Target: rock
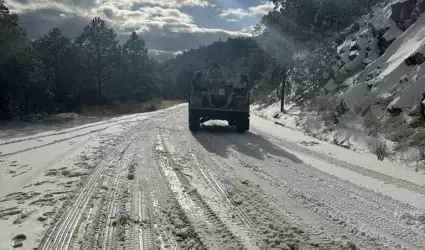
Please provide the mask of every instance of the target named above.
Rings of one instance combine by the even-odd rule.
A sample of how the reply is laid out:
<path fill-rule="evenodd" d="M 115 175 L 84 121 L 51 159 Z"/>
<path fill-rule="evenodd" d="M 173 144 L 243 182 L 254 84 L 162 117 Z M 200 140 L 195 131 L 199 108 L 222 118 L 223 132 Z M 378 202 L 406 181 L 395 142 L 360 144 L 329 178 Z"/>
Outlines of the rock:
<path fill-rule="evenodd" d="M 419 104 L 416 105 L 409 110 L 408 115 L 409 116 L 420 116 L 420 110 L 421 108 Z"/>
<path fill-rule="evenodd" d="M 357 51 L 361 49 L 357 42 L 353 41 L 355 42 L 351 42 L 351 43 L 349 51 Z"/>
<path fill-rule="evenodd" d="M 420 65 L 425 62 L 425 58 L 423 54 L 418 52 L 407 58 L 405 60 L 406 65 L 410 66 L 419 65 Z"/>
<path fill-rule="evenodd" d="M 413 18 L 412 16 L 412 18 L 405 21 L 404 21 L 403 25 L 403 29 L 406 30 L 417 20 L 417 18 Z"/>
<path fill-rule="evenodd" d="M 424 13 L 425 11 L 425 0 L 419 0 L 416 5 L 416 6 L 415 10 L 419 13 Z"/>
<path fill-rule="evenodd" d="M 395 39 L 390 40 L 388 41 L 382 36 L 378 36 L 378 43 L 379 53 L 381 57 L 384 54 L 388 48 L 395 40 Z"/>
<path fill-rule="evenodd" d="M 412 14 L 416 4 L 417 0 L 408 0 L 406 1 L 398 2 L 392 5 L 391 6 L 392 14 L 391 12 L 391 17 L 395 22 L 400 29 L 405 30 L 404 23 L 412 17 Z"/>
<path fill-rule="evenodd" d="M 381 37 L 385 35 L 386 34 L 389 29 L 390 31 L 390 27 L 384 27 L 386 28 L 379 29 L 377 32 L 377 37 L 381 36 Z"/>
<path fill-rule="evenodd" d="M 12 242 L 12 247 L 15 248 L 23 247 L 23 242 L 14 242 L 13 244 Z"/>
<path fill-rule="evenodd" d="M 348 58 L 350 58 L 348 59 L 352 61 L 354 60 L 358 57 L 356 56 L 359 56 L 359 51 L 351 51 L 349 54 Z"/>
<path fill-rule="evenodd" d="M 189 237 L 189 233 L 187 228 L 183 228 L 185 229 L 182 229 L 176 233 L 176 235 L 184 239 L 190 238 Z"/>
<path fill-rule="evenodd" d="M 343 249 L 352 250 L 356 250 L 358 249 L 356 245 L 354 243 L 347 241 L 349 242 L 345 242 L 342 246 Z"/>
<path fill-rule="evenodd" d="M 45 216 L 41 216 L 36 219 L 41 222 L 43 221 L 46 221 L 47 219 L 47 217 Z"/>
<path fill-rule="evenodd" d="M 401 108 L 387 107 L 387 109 L 388 113 L 394 117 L 400 115 L 403 110 Z"/>
<path fill-rule="evenodd" d="M 243 198 L 240 196 L 236 194 L 236 195 L 233 196 L 233 200 L 236 205 L 242 205 L 243 203 Z"/>

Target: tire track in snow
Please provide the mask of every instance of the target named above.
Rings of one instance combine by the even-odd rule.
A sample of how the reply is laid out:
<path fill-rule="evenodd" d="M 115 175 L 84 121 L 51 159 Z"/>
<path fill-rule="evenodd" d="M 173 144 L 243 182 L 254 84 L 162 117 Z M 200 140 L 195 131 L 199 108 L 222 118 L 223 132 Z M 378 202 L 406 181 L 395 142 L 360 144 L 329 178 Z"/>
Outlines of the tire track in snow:
<path fill-rule="evenodd" d="M 83 214 L 92 195 L 95 188 L 103 174 L 104 170 L 110 166 L 120 158 L 120 154 L 124 152 L 130 145 L 134 139 L 131 139 L 129 143 L 125 143 L 117 148 L 117 150 L 113 153 L 108 155 L 99 165 L 94 173 L 89 178 L 89 179 L 69 208 L 64 212 L 55 226 L 53 227 L 51 232 L 47 232 L 45 237 L 40 244 L 39 249 L 68 249 L 69 245 L 69 241 L 72 237 L 79 221 Z"/>
<path fill-rule="evenodd" d="M 28 148 L 23 149 L 8 153 L 2 154 L 1 153 L 0 158 L 10 156 L 15 155 L 26 152 L 49 146 L 66 141 L 77 138 L 85 136 L 102 131 L 107 129 L 109 127 L 104 127 L 106 128 L 102 128 L 90 131 L 86 133 L 80 134 L 73 136 L 61 139 L 56 140 L 52 142 L 43 144 Z"/>
<path fill-rule="evenodd" d="M 414 227 L 408 226 L 396 218 L 394 213 L 398 211 L 417 211 L 417 209 L 376 192 L 353 184 L 347 181 L 341 180 L 336 177 L 304 164 L 297 164 L 295 165 L 291 162 L 287 164 L 282 164 L 288 159 L 282 159 L 281 161 L 275 162 L 269 161 L 270 170 L 272 171 L 269 176 L 277 182 L 282 183 L 281 187 L 295 199 L 300 199 L 308 204 L 313 205 L 312 209 L 316 210 L 317 208 L 326 209 L 326 215 L 336 223 L 347 224 L 355 234 L 365 235 L 375 232 L 388 240 L 394 247 L 398 244 L 409 246 L 413 249 L 420 249 L 425 243 L 425 233 Z M 239 136 L 237 140 L 231 136 L 226 136 L 227 139 L 232 141 L 226 144 L 235 144 L 242 148 L 248 143 L 255 143 L 251 138 L 241 137 Z M 264 166 L 265 162 L 252 158 L 247 160 L 257 166 Z M 242 154 L 233 154 L 233 156 L 246 161 L 247 157 Z M 369 225 L 369 228 L 362 232 L 359 225 Z M 347 221 L 355 219 L 352 224 Z"/>
<path fill-rule="evenodd" d="M 349 170 L 384 182 L 421 194 L 425 194 L 425 186 L 416 184 L 402 179 L 400 179 L 369 169 L 334 158 L 330 156 L 307 148 L 299 145 L 295 143 L 281 139 L 275 139 L 268 136 L 263 136 L 270 141 L 285 148 L 288 148 L 310 156 L 312 156 L 320 160 Z M 259 132 L 254 129 L 257 134 Z"/>
<path fill-rule="evenodd" d="M 118 173 L 115 174 L 115 179 L 113 185 L 113 187 L 109 189 L 113 191 L 107 195 L 108 198 L 106 199 L 108 204 L 106 214 L 106 225 L 104 229 L 103 233 L 101 237 L 103 240 L 102 249 L 116 249 L 118 239 L 116 227 L 125 225 L 119 225 L 119 221 L 121 214 L 118 214 L 118 207 L 122 201 L 123 197 L 119 197 L 122 190 L 122 182 L 126 181 L 124 176 L 125 172 L 130 160 L 133 155 L 135 147 L 132 144 L 120 162 L 120 166 L 118 169 Z M 113 225 L 114 221 L 117 225 Z M 113 219 L 116 218 L 115 222 Z"/>
<path fill-rule="evenodd" d="M 237 215 L 244 224 L 249 228 L 257 232 L 258 228 L 255 224 L 244 211 L 237 206 L 234 205 L 235 201 L 228 192 L 226 188 L 216 175 L 207 164 L 201 164 L 195 154 L 192 154 L 192 156 L 195 161 L 195 165 L 206 182 L 210 184 L 210 185 L 216 192 L 219 195 L 227 201 L 227 204 L 232 206 L 232 207 L 236 212 Z"/>
<path fill-rule="evenodd" d="M 185 175 L 178 170 L 176 170 L 170 165 L 175 164 L 166 151 L 167 149 L 167 145 L 164 141 L 161 135 L 157 138 L 157 145 L 156 150 L 158 153 L 158 164 L 168 183 L 170 189 L 174 194 L 181 208 L 185 213 L 205 246 L 211 249 L 247 249 L 240 240 L 229 230 L 227 226 L 217 215 L 205 201 L 202 197 L 196 190 L 192 189 L 190 184 L 184 176 Z"/>
<path fill-rule="evenodd" d="M 160 249 L 170 249 L 181 250 L 197 249 L 201 250 L 205 248 L 184 213 L 170 189 L 160 169 L 155 149 L 155 138 L 153 133 L 150 133 L 150 138 L 144 140 L 145 145 L 136 158 L 136 162 L 140 171 L 141 193 L 142 204 L 140 213 L 142 217 L 141 220 L 141 231 L 139 236 L 143 238 L 143 250 Z"/>
<path fill-rule="evenodd" d="M 211 169 L 215 166 L 213 173 L 221 173 L 219 178 L 217 174 L 214 174 L 217 179 L 222 179 L 226 181 L 227 193 L 232 199 L 232 204 L 237 201 L 244 203 L 237 207 L 255 224 L 258 229 L 256 232 L 256 238 L 260 239 L 261 244 L 265 244 L 262 249 L 267 249 L 276 244 L 273 240 L 270 233 L 280 235 L 283 244 L 288 244 L 295 248 L 308 249 L 320 247 L 324 249 L 338 249 L 339 246 L 333 242 L 331 233 L 326 233 L 322 230 L 318 230 L 317 225 L 312 225 L 308 228 L 304 225 L 300 224 L 300 219 L 303 220 L 303 217 L 295 218 L 292 210 L 287 210 L 285 202 L 280 203 L 266 193 L 258 186 L 243 179 L 241 173 L 232 171 L 233 167 L 239 163 L 227 159 L 217 158 L 215 155 L 204 152 L 199 155 L 208 160 L 203 160 L 201 165 Z M 211 140 L 209 135 L 200 133 L 196 135 L 197 139 L 205 145 L 208 144 L 212 147 L 208 150 L 215 148 L 223 149 L 230 144 L 213 143 L 214 139 Z M 274 225 L 270 229 L 269 225 Z M 305 228 L 306 233 L 302 232 Z M 319 225 L 322 227 L 326 225 Z"/>

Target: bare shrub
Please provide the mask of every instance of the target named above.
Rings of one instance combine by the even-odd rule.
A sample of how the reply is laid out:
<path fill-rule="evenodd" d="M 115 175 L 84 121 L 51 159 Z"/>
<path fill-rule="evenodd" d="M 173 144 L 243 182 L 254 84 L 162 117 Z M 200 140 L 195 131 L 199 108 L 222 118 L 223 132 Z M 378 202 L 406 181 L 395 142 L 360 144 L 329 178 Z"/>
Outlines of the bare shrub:
<path fill-rule="evenodd" d="M 425 142 L 425 129 L 423 128 L 419 128 L 411 135 L 407 141 L 409 146 L 423 146 Z"/>
<path fill-rule="evenodd" d="M 406 142 L 410 136 L 414 133 L 414 129 L 410 128 L 407 124 L 405 124 L 401 117 L 394 117 L 388 116 L 382 123 L 382 127 L 386 129 L 383 131 L 388 139 L 395 142 Z"/>
<path fill-rule="evenodd" d="M 383 161 L 385 157 L 387 157 L 389 154 L 388 148 L 386 142 L 382 140 L 377 139 L 370 143 L 369 144 L 369 148 L 370 152 L 371 152 L 377 156 L 378 160 Z"/>
<path fill-rule="evenodd" d="M 377 117 L 373 113 L 369 111 L 370 112 L 367 112 L 363 118 L 362 122 L 363 126 L 368 134 L 369 135 L 373 136 L 377 136 L 381 125 L 381 123 Z"/>
<path fill-rule="evenodd" d="M 325 95 L 321 95 L 312 99 L 311 103 L 310 104 L 311 109 L 315 110 L 316 111 L 319 113 L 326 112 L 332 110 L 333 110 L 337 107 L 337 103 L 335 99 L 335 98 L 330 97 Z"/>

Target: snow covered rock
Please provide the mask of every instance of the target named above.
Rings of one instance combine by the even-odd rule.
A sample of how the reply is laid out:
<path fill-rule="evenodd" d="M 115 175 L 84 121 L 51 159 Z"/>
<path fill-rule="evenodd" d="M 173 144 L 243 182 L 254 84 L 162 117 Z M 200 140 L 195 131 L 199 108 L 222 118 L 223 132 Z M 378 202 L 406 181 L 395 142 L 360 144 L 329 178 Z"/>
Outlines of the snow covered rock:
<path fill-rule="evenodd" d="M 425 62 L 425 58 L 423 54 L 418 52 L 409 57 L 405 59 L 405 63 L 409 66 L 418 65 L 420 65 Z"/>
<path fill-rule="evenodd" d="M 400 29 L 405 30 L 414 22 L 409 19 L 413 16 L 412 15 L 413 11 L 416 5 L 417 0 L 402 0 L 400 1 L 395 3 L 391 5 L 391 12 L 392 10 L 391 16 L 392 20 L 394 20 L 397 25 Z"/>
<path fill-rule="evenodd" d="M 350 61 L 352 61 L 357 58 L 358 55 L 359 57 L 359 52 L 357 51 L 352 51 L 350 52 L 348 57 Z"/>

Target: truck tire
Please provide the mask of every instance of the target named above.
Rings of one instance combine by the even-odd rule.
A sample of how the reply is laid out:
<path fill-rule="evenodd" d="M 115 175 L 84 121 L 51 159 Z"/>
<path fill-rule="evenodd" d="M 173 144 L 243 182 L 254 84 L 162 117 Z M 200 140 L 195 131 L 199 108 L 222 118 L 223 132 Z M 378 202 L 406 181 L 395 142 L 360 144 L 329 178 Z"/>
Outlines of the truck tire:
<path fill-rule="evenodd" d="M 199 129 L 200 127 L 199 117 L 195 116 L 190 110 L 189 112 L 188 122 L 189 124 L 189 130 L 194 131 Z"/>
<path fill-rule="evenodd" d="M 245 125 L 246 125 L 245 128 L 246 126 L 246 131 L 249 131 L 250 129 L 250 119 L 247 119 Z"/>
<path fill-rule="evenodd" d="M 237 121 L 236 125 L 236 129 L 237 133 L 245 133 L 247 129 L 247 121 L 245 120 L 240 120 L 238 121 Z"/>
<path fill-rule="evenodd" d="M 229 126 L 235 126 L 236 125 L 236 121 L 232 120 L 229 120 L 228 123 Z"/>

